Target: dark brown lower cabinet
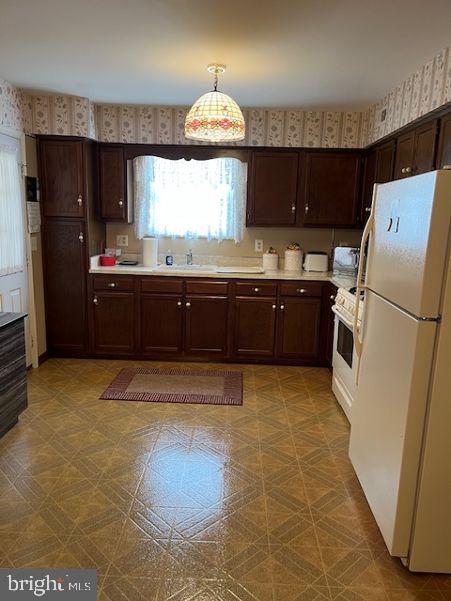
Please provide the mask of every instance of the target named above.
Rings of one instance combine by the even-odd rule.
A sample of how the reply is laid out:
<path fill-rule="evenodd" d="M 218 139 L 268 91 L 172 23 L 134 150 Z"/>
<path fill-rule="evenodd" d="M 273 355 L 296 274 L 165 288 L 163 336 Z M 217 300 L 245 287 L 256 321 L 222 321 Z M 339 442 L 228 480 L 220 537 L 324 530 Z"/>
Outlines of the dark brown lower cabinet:
<path fill-rule="evenodd" d="M 135 353 L 135 296 L 134 292 L 104 292 L 98 291 L 93 294 L 94 314 L 94 347 L 95 351 L 102 354 L 121 355 L 129 355 Z"/>
<path fill-rule="evenodd" d="M 276 316 L 276 308 L 277 310 L 276 298 L 235 297 L 235 321 L 234 344 L 234 354 L 238 357 L 242 356 L 257 357 L 274 357 Z"/>
<path fill-rule="evenodd" d="M 43 226 L 43 259 L 44 265 L 47 344 L 48 352 L 56 354 L 81 355 L 86 353 L 88 348 L 87 338 L 86 283 L 85 261 L 87 261 L 85 254 L 86 234 L 84 221 L 71 219 L 47 219 Z"/>
<path fill-rule="evenodd" d="M 277 356 L 281 358 L 294 359 L 317 360 L 319 355 L 321 311 L 321 298 L 307 298 L 281 297 L 280 302 L 279 319 L 277 329 Z"/>
<path fill-rule="evenodd" d="M 154 355 L 160 353 L 178 355 L 182 353 L 182 320 L 183 312 L 181 295 L 159 294 L 141 294 L 141 311 L 140 315 L 141 329 L 141 352 L 145 355 Z"/>
<path fill-rule="evenodd" d="M 228 298 L 223 296 L 202 296 L 187 296 L 185 304 L 185 340 L 184 349 L 187 355 L 191 356 L 195 355 L 218 356 L 225 357 L 228 353 L 228 317 L 229 307 Z"/>

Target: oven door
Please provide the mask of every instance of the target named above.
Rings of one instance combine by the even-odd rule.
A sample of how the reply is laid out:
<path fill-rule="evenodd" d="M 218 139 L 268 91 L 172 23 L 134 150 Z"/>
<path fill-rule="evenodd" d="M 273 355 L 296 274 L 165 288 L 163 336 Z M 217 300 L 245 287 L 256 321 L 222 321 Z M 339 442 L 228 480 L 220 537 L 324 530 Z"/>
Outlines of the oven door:
<path fill-rule="evenodd" d="M 333 355 L 333 371 L 332 388 L 335 395 L 350 423 L 352 422 L 352 408 L 356 391 L 355 376 L 355 371 L 357 364 L 357 357 L 355 351 L 352 328 L 352 324 L 343 317 L 335 313 L 335 320 L 334 338 Z"/>

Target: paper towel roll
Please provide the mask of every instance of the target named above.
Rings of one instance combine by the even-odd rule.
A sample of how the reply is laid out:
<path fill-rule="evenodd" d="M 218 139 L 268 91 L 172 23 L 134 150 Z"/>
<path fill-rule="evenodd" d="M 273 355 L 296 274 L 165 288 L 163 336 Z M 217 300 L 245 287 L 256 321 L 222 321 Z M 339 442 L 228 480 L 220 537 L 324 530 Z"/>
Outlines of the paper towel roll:
<path fill-rule="evenodd" d="M 149 237 L 143 237 L 143 265 L 147 267 L 157 267 L 158 249 L 158 239 Z"/>

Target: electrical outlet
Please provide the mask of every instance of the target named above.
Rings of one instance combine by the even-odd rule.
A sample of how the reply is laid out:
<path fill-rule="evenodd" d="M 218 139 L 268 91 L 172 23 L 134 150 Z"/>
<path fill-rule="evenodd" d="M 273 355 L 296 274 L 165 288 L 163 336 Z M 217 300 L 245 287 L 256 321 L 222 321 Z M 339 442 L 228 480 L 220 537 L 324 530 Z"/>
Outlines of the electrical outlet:
<path fill-rule="evenodd" d="M 125 247 L 128 246 L 128 235 L 117 235 L 116 238 L 116 245 L 119 246 Z"/>
<path fill-rule="evenodd" d="M 255 241 L 254 248 L 255 252 L 263 252 L 263 240 L 261 239 L 255 239 Z"/>

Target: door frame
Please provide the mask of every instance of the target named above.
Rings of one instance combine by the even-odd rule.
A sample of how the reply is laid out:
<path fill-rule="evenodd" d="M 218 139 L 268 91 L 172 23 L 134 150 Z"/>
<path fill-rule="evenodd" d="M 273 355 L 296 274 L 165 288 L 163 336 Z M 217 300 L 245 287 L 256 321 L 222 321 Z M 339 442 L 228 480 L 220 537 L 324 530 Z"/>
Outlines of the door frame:
<path fill-rule="evenodd" d="M 25 177 L 27 174 L 27 162 L 25 140 L 25 134 L 21 131 L 0 126 L 0 134 L 13 138 L 19 142 L 21 151 L 21 163 L 22 167 L 21 180 L 22 211 L 23 219 L 25 243 L 28 295 L 28 306 L 27 310 L 29 322 L 31 364 L 33 368 L 37 368 L 39 364 L 38 359 L 36 315 L 33 276 L 33 268 L 31 250 L 31 236 L 28 230 L 28 225 L 27 210 L 25 196 Z"/>

